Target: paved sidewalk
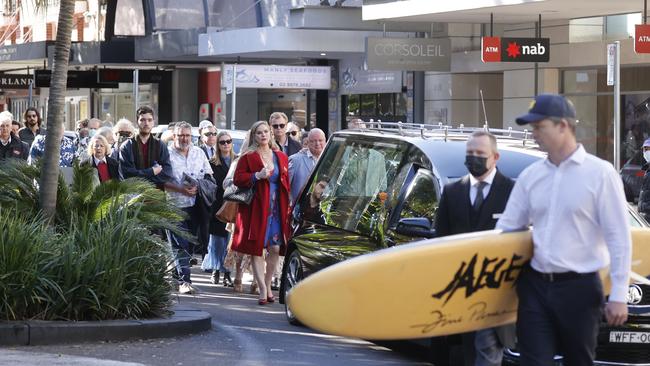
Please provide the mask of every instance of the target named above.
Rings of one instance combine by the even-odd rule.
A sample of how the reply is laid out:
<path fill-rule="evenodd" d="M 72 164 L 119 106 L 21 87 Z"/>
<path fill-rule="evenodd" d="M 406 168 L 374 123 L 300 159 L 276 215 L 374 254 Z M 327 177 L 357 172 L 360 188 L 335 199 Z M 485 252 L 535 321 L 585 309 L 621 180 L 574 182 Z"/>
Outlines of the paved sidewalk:
<path fill-rule="evenodd" d="M 56 356 L 46 353 L 25 352 L 13 350 L 2 350 L 0 353 L 0 365 L 40 366 L 46 365 L 51 366 L 141 366 L 141 363 L 135 363 L 115 361 L 84 357 L 64 355 L 60 354 Z"/>

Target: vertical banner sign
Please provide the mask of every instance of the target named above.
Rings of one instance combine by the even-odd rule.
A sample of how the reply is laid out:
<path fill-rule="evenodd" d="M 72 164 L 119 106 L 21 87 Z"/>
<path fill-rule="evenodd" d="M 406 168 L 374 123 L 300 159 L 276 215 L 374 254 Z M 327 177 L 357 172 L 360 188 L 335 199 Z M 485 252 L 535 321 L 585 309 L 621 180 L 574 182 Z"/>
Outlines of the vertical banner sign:
<path fill-rule="evenodd" d="M 650 53 L 650 25 L 646 24 L 636 24 L 635 27 L 635 38 L 634 47 L 635 53 L 639 54 L 643 54 Z"/>
<path fill-rule="evenodd" d="M 608 44 L 607 47 L 607 85 L 612 87 L 615 83 L 615 78 L 616 56 L 616 44 Z"/>
<path fill-rule="evenodd" d="M 486 63 L 489 62 L 548 62 L 550 58 L 550 38 L 511 38 L 489 37 L 482 37 L 482 61 Z"/>

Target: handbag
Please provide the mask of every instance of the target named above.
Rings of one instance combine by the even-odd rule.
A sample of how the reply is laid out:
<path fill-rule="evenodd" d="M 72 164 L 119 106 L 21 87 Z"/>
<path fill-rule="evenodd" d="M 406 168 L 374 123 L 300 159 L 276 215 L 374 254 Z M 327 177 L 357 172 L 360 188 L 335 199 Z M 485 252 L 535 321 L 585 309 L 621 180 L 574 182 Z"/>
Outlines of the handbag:
<path fill-rule="evenodd" d="M 217 212 L 215 216 L 218 220 L 224 223 L 236 223 L 236 217 L 238 209 L 238 203 L 231 201 L 225 201 Z"/>
<path fill-rule="evenodd" d="M 234 184 L 231 184 L 225 189 L 223 197 L 224 200 L 249 205 L 252 200 L 254 193 L 254 188 L 240 188 Z"/>

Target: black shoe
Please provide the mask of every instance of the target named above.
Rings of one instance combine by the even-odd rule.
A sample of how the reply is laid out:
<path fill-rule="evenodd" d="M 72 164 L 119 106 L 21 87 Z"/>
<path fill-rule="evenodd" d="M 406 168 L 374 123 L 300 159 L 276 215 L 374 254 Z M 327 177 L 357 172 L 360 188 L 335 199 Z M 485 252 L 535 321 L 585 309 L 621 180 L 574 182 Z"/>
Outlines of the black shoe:
<path fill-rule="evenodd" d="M 278 282 L 279 282 L 277 277 L 275 277 L 272 282 L 271 289 L 273 290 L 277 290 L 275 291 L 279 290 L 279 286 Z"/>
<path fill-rule="evenodd" d="M 233 287 L 233 283 L 230 276 L 230 272 L 225 272 L 224 275 L 223 281 L 223 285 L 226 287 Z"/>
<path fill-rule="evenodd" d="M 211 283 L 214 284 L 218 284 L 219 282 L 220 276 L 220 272 L 218 271 L 213 271 L 212 274 L 211 279 Z"/>
<path fill-rule="evenodd" d="M 195 258 L 191 258 L 190 260 L 190 264 L 191 266 L 196 265 L 198 264 L 198 260 Z"/>

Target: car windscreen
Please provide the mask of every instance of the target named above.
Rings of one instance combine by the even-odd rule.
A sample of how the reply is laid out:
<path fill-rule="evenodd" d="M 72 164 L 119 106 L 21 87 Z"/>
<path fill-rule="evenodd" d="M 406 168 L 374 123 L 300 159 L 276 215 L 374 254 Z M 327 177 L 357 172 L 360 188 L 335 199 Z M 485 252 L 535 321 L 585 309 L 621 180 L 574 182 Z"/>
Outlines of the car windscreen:
<path fill-rule="evenodd" d="M 398 141 L 384 142 L 380 141 L 362 140 L 351 141 L 344 138 L 334 136 L 322 156 L 315 175 L 306 188 L 301 203 L 305 219 L 350 231 L 372 236 L 378 224 L 383 223 L 387 212 L 387 204 L 393 196 L 398 195 L 403 182 L 396 182 L 405 178 L 398 173 L 408 151 L 408 144 Z"/>

